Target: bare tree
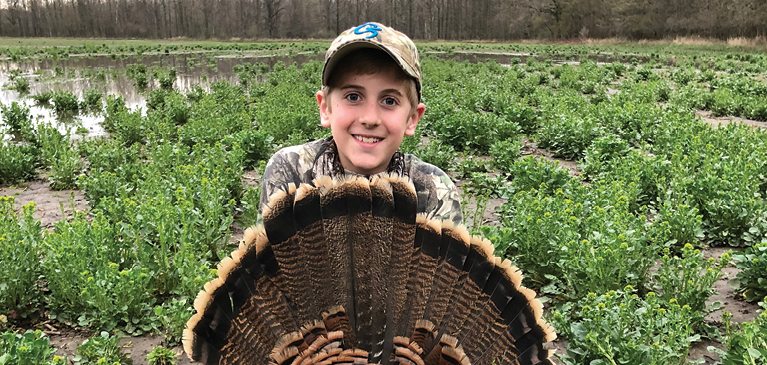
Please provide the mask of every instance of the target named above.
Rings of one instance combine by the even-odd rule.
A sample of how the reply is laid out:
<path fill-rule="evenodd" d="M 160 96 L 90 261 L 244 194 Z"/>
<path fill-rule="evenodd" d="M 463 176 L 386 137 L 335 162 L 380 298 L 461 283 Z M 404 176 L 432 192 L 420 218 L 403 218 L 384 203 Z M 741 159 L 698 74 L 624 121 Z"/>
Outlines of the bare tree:
<path fill-rule="evenodd" d="M 349 27 L 368 21 L 378 21 L 394 27 L 417 39 L 492 39 L 602 37 L 658 38 L 693 35 L 723 38 L 767 36 L 767 1 L 761 0 L 0 0 L 0 36 L 121 37 L 165 38 L 180 37 L 200 38 L 259 37 L 282 38 L 331 37 Z"/>

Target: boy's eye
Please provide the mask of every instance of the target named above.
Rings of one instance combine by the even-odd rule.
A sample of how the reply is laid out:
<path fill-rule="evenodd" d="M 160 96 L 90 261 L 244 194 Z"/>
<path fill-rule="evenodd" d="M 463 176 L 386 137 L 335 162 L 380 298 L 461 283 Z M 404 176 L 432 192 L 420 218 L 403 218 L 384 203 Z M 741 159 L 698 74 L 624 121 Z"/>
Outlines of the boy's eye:
<path fill-rule="evenodd" d="M 383 100 L 383 101 L 385 105 L 389 106 L 393 106 L 397 105 L 397 100 L 393 98 L 389 97 L 388 97 Z"/>
<path fill-rule="evenodd" d="M 354 93 L 353 93 L 346 95 L 347 100 L 354 102 L 359 100 L 359 95 Z"/>

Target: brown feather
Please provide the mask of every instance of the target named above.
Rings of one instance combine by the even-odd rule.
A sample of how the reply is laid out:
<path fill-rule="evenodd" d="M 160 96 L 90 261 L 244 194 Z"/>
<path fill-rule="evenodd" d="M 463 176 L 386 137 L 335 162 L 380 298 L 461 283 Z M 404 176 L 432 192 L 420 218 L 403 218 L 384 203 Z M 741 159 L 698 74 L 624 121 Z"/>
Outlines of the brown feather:
<path fill-rule="evenodd" d="M 377 362 L 418 365 L 551 364 L 550 353 L 542 344 L 555 338 L 553 330 L 542 318 L 542 306 L 532 291 L 521 286 L 522 274 L 507 261 L 493 256 L 493 247 L 487 240 L 470 236 L 464 227 L 431 219 L 417 213 L 418 197 L 410 179 L 382 174 L 369 180 L 355 177 L 342 180 L 318 179 L 311 185 L 292 187 L 273 196 L 264 212 L 264 226 L 247 229 L 238 249 L 218 265 L 219 277 L 206 284 L 194 303 L 197 313 L 190 319 L 182 341 L 191 358 L 213 364 L 328 365 L 332 364 L 359 365 Z"/>

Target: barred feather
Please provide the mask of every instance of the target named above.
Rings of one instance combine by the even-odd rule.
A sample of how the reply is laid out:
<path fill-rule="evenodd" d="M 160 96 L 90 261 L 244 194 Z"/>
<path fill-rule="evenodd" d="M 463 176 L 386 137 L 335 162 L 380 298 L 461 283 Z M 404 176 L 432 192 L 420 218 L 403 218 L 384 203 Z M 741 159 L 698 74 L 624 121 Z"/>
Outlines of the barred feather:
<path fill-rule="evenodd" d="M 542 307 L 532 291 L 521 286 L 521 273 L 508 262 L 493 256 L 493 247 L 487 240 L 469 235 L 465 228 L 416 214 L 418 197 L 409 178 L 383 175 L 369 179 L 355 178 L 334 181 L 326 177 L 298 187 L 291 186 L 273 196 L 264 212 L 264 226 L 248 229 L 238 249 L 218 265 L 219 277 L 206 284 L 193 304 L 197 312 L 189 321 L 183 340 L 185 351 L 194 360 L 210 364 L 310 365 L 387 363 L 414 365 L 525 364 L 552 364 L 545 342 L 554 340 L 554 331 L 541 319 Z"/>

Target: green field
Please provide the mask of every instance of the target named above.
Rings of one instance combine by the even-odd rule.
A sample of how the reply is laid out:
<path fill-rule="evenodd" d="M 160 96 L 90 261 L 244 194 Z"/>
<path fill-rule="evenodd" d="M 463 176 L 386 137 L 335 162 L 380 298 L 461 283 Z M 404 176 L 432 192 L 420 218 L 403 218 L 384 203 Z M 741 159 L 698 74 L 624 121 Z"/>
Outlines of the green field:
<path fill-rule="evenodd" d="M 767 291 L 767 86 L 767 56 L 762 49 L 716 45 L 633 44 L 583 45 L 420 43 L 427 110 L 414 137 L 406 139 L 401 149 L 442 168 L 461 184 L 467 228 L 490 239 L 497 255 L 508 258 L 525 273 L 524 283 L 546 299 L 547 317 L 567 344 L 558 352 L 564 364 L 684 364 L 689 350 L 705 338 L 719 344 L 731 364 L 763 364 L 767 356 L 767 313 L 753 313 L 744 325 L 706 317 L 719 308 L 708 300 L 725 267 L 738 267 L 734 301 L 763 302 Z M 33 203 L 20 207 L 11 196 L 0 200 L 0 329 L 7 331 L 0 343 L 0 359 L 28 356 L 29 363 L 60 363 L 45 341 L 31 335 L 15 337 L 11 332 L 39 328 L 43 318 L 90 332 L 137 336 L 160 333 L 166 347 L 177 346 L 197 292 L 216 275 L 216 264 L 236 247 L 233 237 L 255 222 L 259 193 L 256 177 L 275 150 L 329 135 L 321 128 L 314 93 L 319 89 L 320 61 L 302 63 L 241 61 L 230 69 L 235 81 L 178 87 L 180 78 L 200 67 L 210 79 L 223 67 L 218 59 L 204 57 L 175 66 L 143 63 L 141 55 L 209 51 L 222 56 L 251 52 L 322 55 L 328 42 L 235 43 L 231 42 L 0 39 L 0 56 L 8 57 L 5 89 L 21 102 L 3 102 L 1 129 L 6 136 L 0 148 L 0 187 L 22 187 L 35 181 L 48 181 L 51 190 L 74 189 L 85 195 L 89 208 L 56 222 L 52 230 L 42 228 Z M 127 107 L 125 97 L 98 86 L 123 77 L 145 101 L 145 112 Z M 105 136 L 91 137 L 78 128 L 85 116 L 97 116 Z M 74 92 L 61 85 L 78 78 L 95 79 L 90 89 Z M 107 66 L 60 66 L 89 57 L 104 57 Z M 48 110 L 55 120 L 38 122 L 29 108 Z M 713 256 L 703 253 L 711 247 L 729 247 L 735 251 Z M 18 351 L 21 345 L 41 349 L 37 358 Z M 51 61 L 49 69 L 23 68 L 41 60 Z M 110 335 L 88 346 L 110 346 Z M 499 206 L 493 213 L 485 210 L 489 203 Z M 111 67 L 109 59 L 128 64 Z M 44 83 L 51 91 L 35 92 Z"/>

